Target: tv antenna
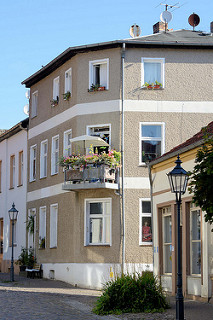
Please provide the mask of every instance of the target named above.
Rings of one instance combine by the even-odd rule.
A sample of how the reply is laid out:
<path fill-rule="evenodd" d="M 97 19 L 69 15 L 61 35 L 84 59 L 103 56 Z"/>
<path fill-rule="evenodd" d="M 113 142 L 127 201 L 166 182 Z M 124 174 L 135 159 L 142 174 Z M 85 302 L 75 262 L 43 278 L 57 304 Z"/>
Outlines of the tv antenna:
<path fill-rule="evenodd" d="M 165 34 L 167 29 L 168 24 L 172 19 L 172 13 L 167 9 L 179 8 L 181 7 L 177 6 L 179 3 L 179 2 L 177 3 L 173 5 L 172 5 L 165 3 L 161 3 L 157 6 L 161 5 L 165 6 L 165 11 L 162 12 L 160 16 L 160 20 L 165 24 Z"/>

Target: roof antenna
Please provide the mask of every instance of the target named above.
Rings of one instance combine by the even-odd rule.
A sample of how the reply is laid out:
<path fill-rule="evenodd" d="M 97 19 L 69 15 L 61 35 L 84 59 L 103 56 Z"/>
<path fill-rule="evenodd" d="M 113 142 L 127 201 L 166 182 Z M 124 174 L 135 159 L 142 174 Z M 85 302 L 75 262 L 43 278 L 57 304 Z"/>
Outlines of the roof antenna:
<path fill-rule="evenodd" d="M 165 11 L 162 12 L 160 16 L 160 20 L 165 24 L 165 33 L 166 33 L 168 24 L 172 19 L 172 14 L 168 9 L 176 8 L 180 8 L 181 7 L 177 6 L 179 3 L 179 2 L 173 5 L 162 3 L 159 4 L 165 6 Z"/>

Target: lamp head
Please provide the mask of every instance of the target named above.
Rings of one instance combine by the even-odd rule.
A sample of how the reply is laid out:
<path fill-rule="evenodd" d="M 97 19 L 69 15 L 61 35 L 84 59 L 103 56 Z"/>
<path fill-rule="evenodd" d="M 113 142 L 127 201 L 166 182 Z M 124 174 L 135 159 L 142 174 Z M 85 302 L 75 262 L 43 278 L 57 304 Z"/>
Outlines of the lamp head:
<path fill-rule="evenodd" d="M 12 208 L 8 211 L 10 220 L 12 220 L 13 221 L 17 219 L 18 211 L 15 207 L 15 205 L 13 201 Z"/>
<path fill-rule="evenodd" d="M 171 191 L 173 193 L 175 193 L 184 194 L 186 190 L 188 179 L 189 179 L 188 174 L 181 166 L 182 160 L 181 162 L 180 158 L 178 153 L 177 160 L 175 161 L 176 165 L 173 170 L 168 173 L 167 175 L 169 180 Z"/>

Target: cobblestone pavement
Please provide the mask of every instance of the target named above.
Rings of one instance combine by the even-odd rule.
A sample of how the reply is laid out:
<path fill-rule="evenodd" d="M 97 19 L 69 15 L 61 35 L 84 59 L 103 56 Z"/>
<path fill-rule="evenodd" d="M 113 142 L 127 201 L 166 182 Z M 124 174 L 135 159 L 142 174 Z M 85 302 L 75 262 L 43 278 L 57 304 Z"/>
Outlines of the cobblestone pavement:
<path fill-rule="evenodd" d="M 15 283 L 9 282 L 9 274 L 0 273 L 0 320 L 16 319 L 21 320 L 41 320 L 45 319 L 50 320 L 95 320 L 99 319 L 106 320 L 106 319 L 113 320 L 158 320 L 171 320 L 175 319 L 175 300 L 172 296 L 170 299 L 171 308 L 162 314 L 128 314 L 108 316 L 97 316 L 92 313 L 92 309 L 97 299 L 102 293 L 96 290 L 82 289 L 74 287 L 64 282 L 44 279 L 30 279 L 15 275 Z M 185 300 L 185 316 L 186 320 L 198 320 L 203 319 L 208 320 L 213 319 L 213 304 L 203 303 L 190 300 Z"/>

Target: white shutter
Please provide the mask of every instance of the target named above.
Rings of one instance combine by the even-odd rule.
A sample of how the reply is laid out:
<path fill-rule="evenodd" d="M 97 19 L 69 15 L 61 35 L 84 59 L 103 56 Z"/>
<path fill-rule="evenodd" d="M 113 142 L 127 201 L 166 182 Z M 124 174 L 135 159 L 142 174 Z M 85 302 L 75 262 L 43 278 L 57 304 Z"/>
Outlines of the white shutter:
<path fill-rule="evenodd" d="M 46 238 L 46 207 L 42 207 L 40 208 L 39 217 L 39 237 L 42 238 Z"/>
<path fill-rule="evenodd" d="M 105 86 L 107 90 L 107 63 L 103 63 L 105 64 L 101 64 L 100 67 L 100 86 Z"/>

